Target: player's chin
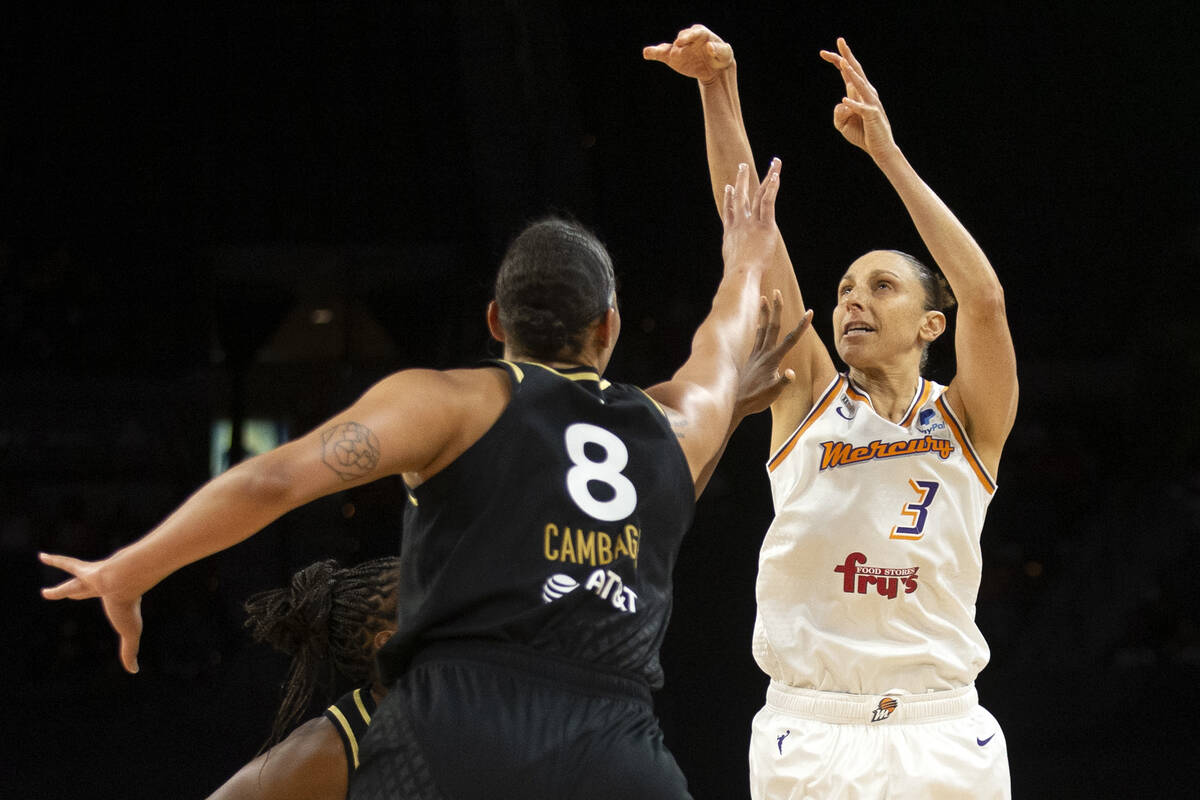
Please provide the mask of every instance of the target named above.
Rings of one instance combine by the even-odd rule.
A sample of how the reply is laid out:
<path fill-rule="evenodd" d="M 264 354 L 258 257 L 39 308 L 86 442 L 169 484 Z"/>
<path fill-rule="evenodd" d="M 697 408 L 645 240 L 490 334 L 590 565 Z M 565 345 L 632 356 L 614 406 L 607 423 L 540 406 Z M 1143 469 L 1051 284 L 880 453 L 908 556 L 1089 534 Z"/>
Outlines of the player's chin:
<path fill-rule="evenodd" d="M 843 336 L 835 344 L 836 351 L 841 360 L 848 366 L 858 368 L 868 365 L 869 358 L 863 343 Z"/>

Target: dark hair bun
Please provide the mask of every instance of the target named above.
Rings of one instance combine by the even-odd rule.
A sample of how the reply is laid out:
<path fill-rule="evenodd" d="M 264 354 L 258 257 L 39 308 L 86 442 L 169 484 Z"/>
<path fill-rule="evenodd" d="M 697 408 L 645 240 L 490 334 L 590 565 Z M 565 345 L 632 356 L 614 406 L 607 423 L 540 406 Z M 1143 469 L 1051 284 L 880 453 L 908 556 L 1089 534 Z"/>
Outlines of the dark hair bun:
<path fill-rule="evenodd" d="M 261 592 L 248 599 L 244 606 L 248 616 L 245 624 L 256 641 L 263 642 L 292 657 L 304 651 L 317 658 L 324 658 L 328 650 L 328 625 L 333 602 L 334 573 L 340 567 L 335 559 L 313 563 L 296 573 L 292 579 L 290 587 Z"/>

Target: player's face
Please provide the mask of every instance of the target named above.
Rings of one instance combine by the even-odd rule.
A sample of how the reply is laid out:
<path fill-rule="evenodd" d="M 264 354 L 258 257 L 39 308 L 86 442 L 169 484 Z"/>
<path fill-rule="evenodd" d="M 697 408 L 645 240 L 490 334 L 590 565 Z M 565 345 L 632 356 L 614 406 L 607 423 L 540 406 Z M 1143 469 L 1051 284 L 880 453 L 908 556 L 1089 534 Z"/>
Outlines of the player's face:
<path fill-rule="evenodd" d="M 915 355 L 918 365 L 925 342 L 921 338 L 921 327 L 925 317 L 925 291 L 912 266 L 896 254 L 883 251 L 871 251 L 853 262 L 839 283 L 837 293 L 837 304 L 833 312 L 833 331 L 836 350 L 846 364 L 857 369 L 871 369 L 900 363 Z"/>

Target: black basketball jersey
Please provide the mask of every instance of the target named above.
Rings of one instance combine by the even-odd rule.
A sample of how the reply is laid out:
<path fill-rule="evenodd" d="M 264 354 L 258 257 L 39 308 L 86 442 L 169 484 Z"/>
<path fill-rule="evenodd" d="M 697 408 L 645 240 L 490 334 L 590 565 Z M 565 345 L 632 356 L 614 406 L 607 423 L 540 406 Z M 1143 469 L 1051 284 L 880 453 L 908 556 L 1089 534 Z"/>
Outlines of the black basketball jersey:
<path fill-rule="evenodd" d="M 376 708 L 374 697 L 369 687 L 356 689 L 344 695 L 326 709 L 323 715 L 333 723 L 343 743 L 347 760 L 348 773 L 352 773 L 359 767 L 359 747 Z"/>
<path fill-rule="evenodd" d="M 528 646 L 549 655 L 580 661 L 643 680 L 656 688 L 663 682 L 658 655 L 672 605 L 671 575 L 680 544 L 694 514 L 694 486 L 688 464 L 662 409 L 639 388 L 605 381 L 591 368 L 553 369 L 537 363 L 494 362 L 510 373 L 512 400 L 491 428 L 450 465 L 410 493 L 404 524 L 398 597 L 399 630 L 379 654 L 384 676 L 390 682 L 424 644 L 451 640 L 496 641 Z"/>

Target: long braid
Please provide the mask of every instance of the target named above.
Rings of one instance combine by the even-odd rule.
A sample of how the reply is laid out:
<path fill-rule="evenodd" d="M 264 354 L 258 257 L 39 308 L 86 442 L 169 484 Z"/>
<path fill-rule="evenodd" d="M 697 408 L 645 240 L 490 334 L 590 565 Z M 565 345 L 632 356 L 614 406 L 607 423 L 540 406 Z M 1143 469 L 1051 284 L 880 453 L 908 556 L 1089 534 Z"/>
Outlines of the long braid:
<path fill-rule="evenodd" d="M 264 750 L 279 741 L 308 708 L 323 668 L 353 683 L 362 684 L 371 678 L 374 658 L 373 637 L 377 632 L 395 624 L 396 605 L 395 590 L 398 578 L 399 558 L 389 557 L 363 563 L 351 568 L 341 568 L 337 561 L 332 559 L 313 563 L 294 574 L 289 587 L 259 592 L 243 604 L 248 616 L 245 623 L 255 641 L 267 643 L 292 659 L 283 689 L 283 698 Z"/>

